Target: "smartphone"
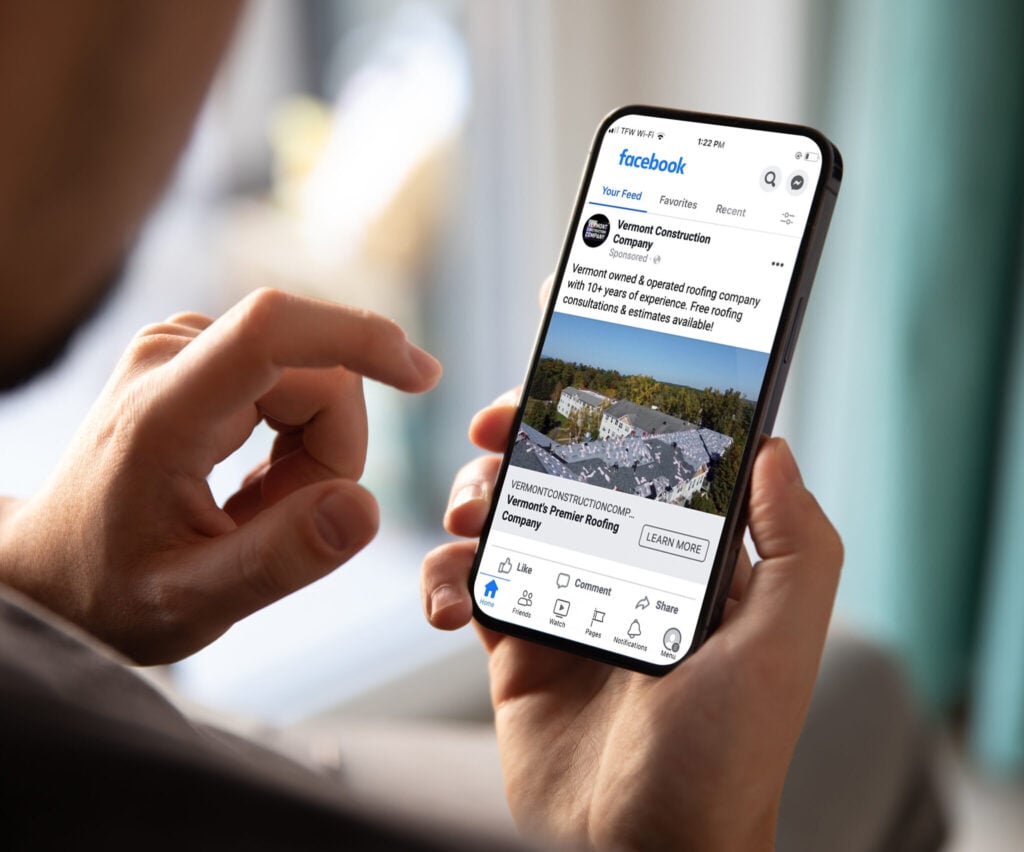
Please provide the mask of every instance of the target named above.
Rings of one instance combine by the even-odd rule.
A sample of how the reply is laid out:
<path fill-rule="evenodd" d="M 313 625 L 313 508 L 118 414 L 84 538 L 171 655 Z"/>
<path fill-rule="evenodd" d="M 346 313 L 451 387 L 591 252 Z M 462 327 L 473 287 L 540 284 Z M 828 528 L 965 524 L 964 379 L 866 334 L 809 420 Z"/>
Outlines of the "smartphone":
<path fill-rule="evenodd" d="M 719 622 L 743 535 L 749 475 L 762 437 L 770 433 L 842 177 L 840 151 L 821 133 L 808 127 L 644 106 L 628 106 L 607 115 L 594 138 L 521 399 L 470 579 L 475 618 L 485 627 L 648 674 L 666 674 L 700 646 Z"/>

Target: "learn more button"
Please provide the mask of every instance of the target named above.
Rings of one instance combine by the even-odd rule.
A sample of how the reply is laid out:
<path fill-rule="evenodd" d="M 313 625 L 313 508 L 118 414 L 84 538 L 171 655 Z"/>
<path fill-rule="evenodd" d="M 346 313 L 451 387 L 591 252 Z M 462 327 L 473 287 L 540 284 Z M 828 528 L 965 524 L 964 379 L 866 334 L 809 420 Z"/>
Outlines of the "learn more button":
<path fill-rule="evenodd" d="M 702 562 L 706 560 L 710 544 L 708 540 L 665 529 L 650 525 L 645 525 L 642 530 L 639 542 L 640 546 L 672 555 L 679 556 L 693 560 Z"/>

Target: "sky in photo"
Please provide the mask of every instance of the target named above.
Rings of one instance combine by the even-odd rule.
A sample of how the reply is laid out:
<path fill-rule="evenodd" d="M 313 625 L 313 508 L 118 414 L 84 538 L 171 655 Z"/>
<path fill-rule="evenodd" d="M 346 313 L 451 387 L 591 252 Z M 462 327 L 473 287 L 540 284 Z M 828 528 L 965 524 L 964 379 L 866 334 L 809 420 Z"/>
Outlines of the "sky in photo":
<path fill-rule="evenodd" d="M 769 353 L 736 348 L 686 337 L 554 312 L 541 356 L 617 371 L 624 375 L 648 375 L 659 381 L 699 388 L 711 387 L 719 390 L 735 389 L 753 401 L 760 389 Z"/>

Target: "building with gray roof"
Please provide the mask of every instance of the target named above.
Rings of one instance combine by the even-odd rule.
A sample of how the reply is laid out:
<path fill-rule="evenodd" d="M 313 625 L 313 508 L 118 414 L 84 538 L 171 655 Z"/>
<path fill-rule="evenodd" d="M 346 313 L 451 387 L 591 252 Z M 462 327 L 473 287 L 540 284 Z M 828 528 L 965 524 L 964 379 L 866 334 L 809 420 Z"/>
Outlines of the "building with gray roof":
<path fill-rule="evenodd" d="M 520 424 L 519 432 L 517 436 L 517 442 L 523 438 L 527 438 L 534 444 L 545 449 L 550 449 L 555 442 L 550 438 L 524 422 Z"/>
<path fill-rule="evenodd" d="M 631 435 L 656 435 L 698 429 L 695 425 L 654 408 L 645 407 L 626 400 L 620 400 L 610 405 L 604 410 L 599 433 L 600 438 L 617 437 Z"/>
<path fill-rule="evenodd" d="M 720 456 L 734 442 L 731 437 L 706 428 L 700 428 L 699 434 L 709 454 L 713 456 Z"/>
<path fill-rule="evenodd" d="M 704 486 L 711 464 L 732 446 L 733 438 L 707 429 L 700 429 L 677 418 L 670 419 L 690 428 L 653 435 L 620 437 L 561 445 L 526 425 L 519 431 L 510 461 L 516 466 L 654 500 L 684 505 Z"/>
<path fill-rule="evenodd" d="M 566 417 L 570 417 L 582 409 L 589 411 L 599 411 L 611 401 L 608 397 L 590 390 L 578 388 L 570 386 L 563 389 L 557 404 L 557 412 Z"/>

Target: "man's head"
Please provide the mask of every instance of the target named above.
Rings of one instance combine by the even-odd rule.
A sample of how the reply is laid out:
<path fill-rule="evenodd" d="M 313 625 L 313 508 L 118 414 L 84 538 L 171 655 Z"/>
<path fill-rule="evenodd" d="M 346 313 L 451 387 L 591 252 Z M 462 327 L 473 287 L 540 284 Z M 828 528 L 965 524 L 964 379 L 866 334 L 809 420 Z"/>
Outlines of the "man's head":
<path fill-rule="evenodd" d="M 2 327 L 3 335 L 0 341 L 0 392 L 11 390 L 28 381 L 57 361 L 64 353 L 75 334 L 104 304 L 119 280 L 117 272 L 91 282 L 75 279 L 66 280 L 63 287 L 39 288 L 18 292 L 16 286 L 9 289 L 0 282 L 0 301 L 3 313 Z"/>
<path fill-rule="evenodd" d="M 8 0 L 0 5 L 0 389 L 12 386 L 55 360 L 76 328 L 100 305 L 113 283 L 140 224 L 165 183 L 184 144 L 236 19 L 239 0 L 186 3 L 169 0 L 141 4 L 130 0 L 102 0 L 62 5 L 59 11 L 33 0 Z"/>

